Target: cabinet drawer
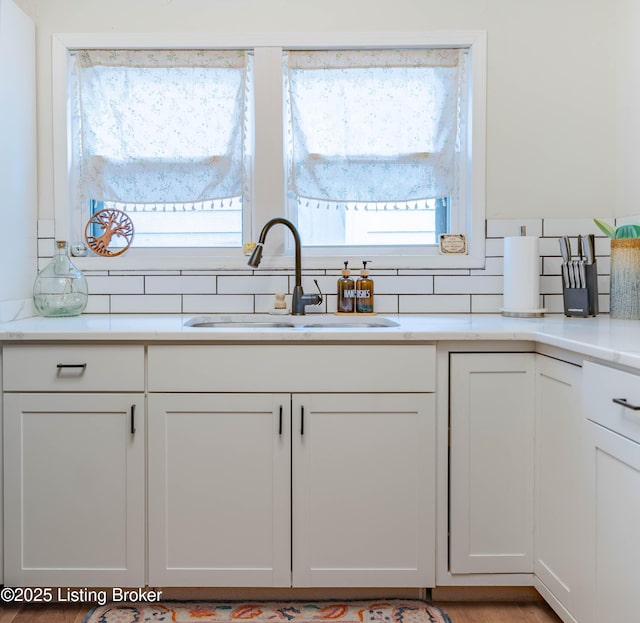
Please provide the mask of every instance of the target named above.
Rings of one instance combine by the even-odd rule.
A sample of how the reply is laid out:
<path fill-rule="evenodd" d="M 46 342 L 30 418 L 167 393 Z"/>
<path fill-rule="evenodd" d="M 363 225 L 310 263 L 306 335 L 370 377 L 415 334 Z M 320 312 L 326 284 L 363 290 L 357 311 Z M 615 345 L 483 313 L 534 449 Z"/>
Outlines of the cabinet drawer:
<path fill-rule="evenodd" d="M 640 406 L 640 375 L 625 372 L 606 366 L 585 361 L 583 368 L 584 392 L 584 406 L 586 417 L 591 420 L 617 433 L 640 443 L 640 409 L 634 410 L 632 406 Z M 628 407 L 613 401 L 620 400 L 626 401 Z"/>
<path fill-rule="evenodd" d="M 151 345 L 148 351 L 148 385 L 151 392 L 427 392 L 435 392 L 435 347 L 430 345 L 322 345 L 309 346 L 289 345 L 191 345 L 187 346 Z"/>
<path fill-rule="evenodd" d="M 120 346 L 106 345 L 87 346 L 65 345 L 6 345 L 3 350 L 3 377 L 4 391 L 144 391 L 144 347 L 135 345 Z"/>

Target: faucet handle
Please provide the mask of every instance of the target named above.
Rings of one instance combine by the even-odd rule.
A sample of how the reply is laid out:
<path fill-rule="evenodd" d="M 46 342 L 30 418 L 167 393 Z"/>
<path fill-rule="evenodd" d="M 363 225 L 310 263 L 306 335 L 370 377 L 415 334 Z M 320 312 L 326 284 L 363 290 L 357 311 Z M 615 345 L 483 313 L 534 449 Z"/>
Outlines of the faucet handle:
<path fill-rule="evenodd" d="M 323 295 L 318 283 L 317 279 L 314 279 L 314 282 L 318 291 L 318 300 L 317 304 L 321 304 L 323 301 Z"/>

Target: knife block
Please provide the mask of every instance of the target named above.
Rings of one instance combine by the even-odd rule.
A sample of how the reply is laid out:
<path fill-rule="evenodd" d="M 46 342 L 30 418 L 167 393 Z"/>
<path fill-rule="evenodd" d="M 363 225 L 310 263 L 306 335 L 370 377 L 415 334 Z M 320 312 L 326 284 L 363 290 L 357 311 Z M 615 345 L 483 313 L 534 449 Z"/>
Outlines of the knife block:
<path fill-rule="evenodd" d="M 565 315 L 571 317 L 575 316 L 582 317 L 595 316 L 599 313 L 598 304 L 597 263 L 595 260 L 592 264 L 585 264 L 586 278 L 586 288 L 568 288 L 563 285 L 563 291 L 564 311 Z"/>

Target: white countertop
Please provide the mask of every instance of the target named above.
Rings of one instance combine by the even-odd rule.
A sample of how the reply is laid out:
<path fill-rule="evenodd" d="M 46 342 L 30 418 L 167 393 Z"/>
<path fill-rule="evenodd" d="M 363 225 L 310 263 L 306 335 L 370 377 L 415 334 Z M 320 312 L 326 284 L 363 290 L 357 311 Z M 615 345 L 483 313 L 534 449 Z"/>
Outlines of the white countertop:
<path fill-rule="evenodd" d="M 77 342 L 81 341 L 213 343 L 218 342 L 280 342 L 284 343 L 345 342 L 363 341 L 372 342 L 434 342 L 448 340 L 526 340 L 561 348 L 583 355 L 640 369 L 640 322 L 611 319 L 605 315 L 594 318 L 567 318 L 558 314 L 540 318 L 509 318 L 498 315 L 471 314 L 449 315 L 379 315 L 396 322 L 399 326 L 371 328 L 350 327 L 312 328 L 305 327 L 277 328 L 252 327 L 198 328 L 184 326 L 184 321 L 197 315 L 86 315 L 70 318 L 52 318 L 34 317 L 0 324 L 0 340 L 5 343 L 51 341 Z M 314 314 L 306 318 L 319 319 L 320 315 Z"/>

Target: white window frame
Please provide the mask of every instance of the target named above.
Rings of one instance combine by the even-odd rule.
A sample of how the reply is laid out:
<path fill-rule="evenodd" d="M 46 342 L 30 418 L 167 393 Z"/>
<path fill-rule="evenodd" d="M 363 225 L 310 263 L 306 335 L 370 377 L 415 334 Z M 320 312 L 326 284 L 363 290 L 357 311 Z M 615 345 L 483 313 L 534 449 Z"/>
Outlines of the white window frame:
<path fill-rule="evenodd" d="M 335 255 L 314 255 L 312 250 L 303 250 L 304 268 L 340 267 L 346 258 L 354 265 L 363 258 L 371 261 L 371 266 L 378 268 L 479 268 L 484 266 L 485 256 L 486 98 L 486 33 L 482 31 L 445 31 L 447 32 L 262 34 L 256 35 L 157 34 L 69 33 L 54 34 L 52 39 L 54 195 L 55 237 L 69 240 L 70 161 L 67 95 L 67 58 L 70 50 L 89 48 L 115 49 L 122 48 L 142 49 L 233 48 L 254 49 L 255 87 L 255 140 L 253 162 L 261 162 L 252 172 L 253 187 L 252 210 L 247 210 L 243 221 L 245 242 L 256 240 L 264 223 L 275 216 L 286 216 L 286 190 L 283 131 L 282 49 L 307 49 L 431 47 L 464 47 L 470 50 L 470 116 L 468 120 L 467 183 L 461 190 L 461 203 L 466 211 L 467 255 L 440 255 L 434 246 L 429 253 L 377 255 L 374 248 L 360 248 L 357 255 L 337 249 Z M 117 258 L 83 257 L 74 260 L 82 270 L 106 270 L 205 269 L 246 268 L 247 259 L 242 249 L 131 249 Z M 288 268 L 293 266 L 290 235 L 282 228 L 276 228 L 270 233 L 261 267 Z"/>

